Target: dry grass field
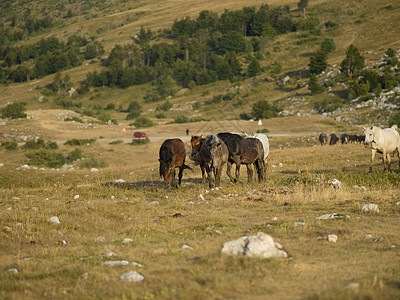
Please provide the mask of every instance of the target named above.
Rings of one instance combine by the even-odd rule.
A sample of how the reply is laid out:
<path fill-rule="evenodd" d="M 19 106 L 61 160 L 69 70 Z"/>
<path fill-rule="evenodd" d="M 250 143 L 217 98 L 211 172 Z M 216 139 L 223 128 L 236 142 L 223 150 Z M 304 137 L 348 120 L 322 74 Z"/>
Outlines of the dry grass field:
<path fill-rule="evenodd" d="M 186 169 L 182 186 L 177 189 L 166 188 L 158 175 L 158 150 L 163 139 L 155 139 L 147 145 L 131 146 L 125 138 L 121 144 L 110 144 L 110 140 L 101 139 L 87 146 L 81 146 L 86 156 L 107 161 L 109 166 L 97 172 L 78 168 L 79 162 L 74 163 L 76 169 L 64 170 L 21 169 L 24 159 L 24 150 L 9 151 L 1 150 L 0 187 L 1 200 L 0 237 L 0 299 L 108 299 L 112 298 L 137 299 L 305 299 L 394 299 L 400 297 L 399 232 L 399 173 L 397 159 L 393 159 L 393 172 L 382 172 L 382 161 L 376 161 L 373 174 L 367 174 L 370 150 L 359 144 L 320 147 L 315 135 L 270 136 L 271 149 L 267 180 L 263 183 L 247 184 L 245 167 L 241 171 L 241 183 L 231 185 L 224 173 L 220 190 L 209 191 L 202 185 L 199 167 L 193 165 L 193 172 Z M 222 243 L 247 235 L 255 234 L 260 231 L 269 234 L 293 256 L 289 259 L 252 259 L 240 257 L 228 257 L 221 254 Z M 134 269 L 145 277 L 144 281 L 135 283 L 127 283 L 117 279 L 121 274 Z M 376 203 L 381 211 L 377 214 L 368 214 L 361 211 L 362 205 Z M 106 266 L 102 263 L 112 260 L 123 260 L 143 265 Z M 335 177 L 343 183 L 341 189 L 332 189 L 326 182 Z M 331 220 L 316 220 L 320 215 L 337 213 L 340 218 Z M 335 243 L 326 241 L 329 234 L 336 234 L 339 240 Z M 52 224 L 46 220 L 56 215 L 62 224 Z M 60 152 L 68 153 L 73 147 L 60 144 Z M 271 122 L 270 127 L 278 127 L 279 119 Z M 345 288 L 353 283 L 360 284 L 355 288 Z M 129 244 L 122 243 L 125 238 L 133 239 Z M 14 273 L 9 269 L 18 269 L 18 274 Z M 186 244 L 193 249 L 181 248 Z M 107 257 L 113 251 L 115 256 Z"/>
<path fill-rule="evenodd" d="M 308 79 L 297 75 L 308 68 L 311 54 L 317 50 L 325 37 L 333 37 L 338 48 L 328 56 L 329 70 L 337 69 L 349 45 L 355 44 L 365 56 L 368 67 L 378 61 L 389 47 L 400 49 L 400 1 L 378 0 L 310 0 L 310 12 L 321 20 L 330 20 L 340 25 L 337 29 L 316 35 L 293 32 L 271 39 L 260 63 L 266 68 L 279 61 L 282 67 L 280 74 L 271 75 L 267 72 L 235 82 L 222 81 L 180 90 L 168 100 L 173 105 L 164 118 L 157 118 L 156 103 L 146 103 L 143 98 L 154 87 L 151 83 L 127 88 L 97 88 L 84 95 L 74 95 L 70 101 L 83 104 L 81 110 L 66 110 L 56 103 L 56 96 L 44 95 L 43 88 L 54 81 L 54 74 L 27 82 L 0 85 L 0 108 L 14 102 L 26 102 L 28 119 L 0 120 L 2 142 L 18 140 L 18 150 L 0 149 L 0 299 L 400 299 L 400 174 L 398 158 L 392 158 L 392 171 L 384 173 L 381 155 L 377 155 L 372 173 L 368 174 L 370 150 L 362 144 L 320 146 L 317 137 L 320 132 L 362 134 L 362 126 L 316 114 L 311 110 L 318 101 L 343 101 L 339 96 L 326 93 L 310 95 L 307 85 Z M 201 171 L 187 156 L 187 162 L 194 170 L 184 170 L 183 183 L 179 188 L 167 188 L 159 175 L 158 151 L 165 138 L 181 137 L 190 153 L 189 137 L 185 135 L 186 128 L 196 135 L 227 131 L 241 133 L 267 129 L 271 149 L 265 183 L 248 183 L 245 166 L 241 167 L 240 183 L 230 184 L 224 168 L 220 189 L 210 190 L 201 183 Z M 93 10 L 68 20 L 51 32 L 40 33 L 20 42 L 28 44 L 52 36 L 65 40 L 72 34 L 86 35 L 103 44 L 106 51 L 102 57 L 61 73 L 69 76 L 72 87 L 77 88 L 88 72 L 103 69 L 101 62 L 116 44 L 128 45 L 142 26 L 155 32 L 170 27 L 174 21 L 188 16 L 195 18 L 202 9 L 221 13 L 226 9 L 240 9 L 245 6 L 259 6 L 267 1 L 194 1 L 172 0 L 162 2 L 153 0 L 121 1 L 121 7 L 112 6 L 116 1 L 97 1 L 110 3 L 108 11 Z M 221 253 L 223 243 L 259 232 L 269 234 L 291 254 L 289 259 L 264 259 L 226 256 Z M 68 155 L 75 149 L 81 149 L 84 158 L 73 162 L 65 168 L 55 169 L 30 166 L 26 155 L 34 151 L 22 148 L 21 136 L 57 142 L 59 148 L 55 152 Z M 134 128 L 126 113 L 118 109 L 106 110 L 118 124 L 105 125 L 81 112 L 92 106 L 106 107 L 110 103 L 125 109 L 133 101 L 141 102 L 143 115 L 156 124 L 149 128 Z M 239 120 L 241 113 L 250 114 L 254 102 L 259 100 L 275 101 L 284 109 L 292 109 L 291 115 L 264 120 L 261 127 L 254 121 Z M 132 269 L 145 277 L 141 282 L 125 282 L 118 279 L 120 275 Z M 268 0 L 269 6 L 286 5 L 300 18 L 302 14 L 296 11 L 298 0 Z M 135 130 L 145 130 L 151 143 L 133 146 L 132 137 Z M 180 114 L 208 120 L 177 125 L 172 121 Z M 232 92 L 238 95 L 233 101 L 212 102 L 213 96 Z M 64 143 L 72 139 L 95 139 L 94 143 L 70 147 Z M 364 204 L 376 204 L 381 212 L 373 214 L 361 211 Z M 380 116 L 381 111 L 365 108 L 367 120 Z M 342 186 L 334 190 L 328 182 L 331 178 L 339 180 Z M 322 215 L 336 213 L 337 218 L 329 220 L 316 219 Z M 63 120 L 66 116 L 83 118 L 84 123 Z M 40 12 L 45 0 L 36 2 L 33 11 Z M 124 265 L 112 266 L 103 263 L 123 260 Z M 290 74 L 289 84 L 283 86 L 278 82 Z M 337 242 L 327 241 L 330 234 L 337 235 Z M 54 216 L 58 217 L 60 224 L 48 222 Z"/>

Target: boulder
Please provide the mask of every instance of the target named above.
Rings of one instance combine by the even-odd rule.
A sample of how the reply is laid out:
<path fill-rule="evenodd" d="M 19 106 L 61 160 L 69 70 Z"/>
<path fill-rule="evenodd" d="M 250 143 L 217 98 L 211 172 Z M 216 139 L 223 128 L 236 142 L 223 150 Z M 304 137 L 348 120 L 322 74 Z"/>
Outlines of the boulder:
<path fill-rule="evenodd" d="M 229 255 L 236 255 L 252 257 L 271 258 L 275 257 L 280 258 L 287 258 L 288 254 L 282 247 L 279 243 L 274 242 L 273 238 L 270 236 L 261 232 L 258 232 L 257 235 L 249 236 L 245 236 L 240 238 L 236 240 L 230 241 L 225 243 L 222 248 L 222 253 Z"/>
<path fill-rule="evenodd" d="M 135 271 L 129 271 L 125 273 L 124 273 L 119 276 L 119 280 L 131 282 L 138 282 L 144 280 L 144 277 L 142 275 Z"/>
<path fill-rule="evenodd" d="M 379 213 L 379 209 L 377 205 L 375 204 L 365 204 L 362 208 L 362 212 L 371 213 Z"/>

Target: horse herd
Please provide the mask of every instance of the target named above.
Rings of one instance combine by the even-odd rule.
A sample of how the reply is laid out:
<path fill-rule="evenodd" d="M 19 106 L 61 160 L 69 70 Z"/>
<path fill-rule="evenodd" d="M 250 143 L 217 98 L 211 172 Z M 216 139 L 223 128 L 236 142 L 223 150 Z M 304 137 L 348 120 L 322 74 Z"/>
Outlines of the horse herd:
<path fill-rule="evenodd" d="M 226 174 L 234 184 L 238 181 L 241 163 L 246 165 L 249 183 L 253 181 L 253 164 L 256 170 L 259 182 L 265 180 L 266 164 L 269 153 L 269 142 L 266 135 L 257 133 L 252 134 L 245 138 L 237 134 L 227 132 L 223 132 L 204 138 L 201 136 L 191 136 L 191 142 L 192 151 L 189 157 L 196 164 L 200 166 L 202 174 L 203 184 L 207 179 L 210 189 L 214 186 L 212 179 L 212 174 L 214 174 L 215 180 L 215 186 L 219 186 L 222 172 L 222 167 L 227 164 Z M 184 169 L 192 169 L 185 164 L 186 152 L 183 141 L 177 138 L 165 140 L 161 146 L 159 152 L 160 174 L 164 179 L 165 183 L 175 186 L 175 168 L 179 169 L 178 179 L 180 186 Z M 231 175 L 232 164 L 236 164 L 235 177 Z"/>
<path fill-rule="evenodd" d="M 329 145 L 334 145 L 340 141 L 338 140 L 340 140 L 342 144 L 355 143 L 364 143 L 365 137 L 365 135 L 359 135 L 343 133 L 340 137 L 340 138 L 334 133 L 330 134 L 329 136 L 325 133 L 321 133 L 318 138 L 321 144 L 321 146 L 326 145 L 327 145 L 329 141 Z"/>
<path fill-rule="evenodd" d="M 207 180 L 210 188 L 214 186 L 212 179 L 213 173 L 215 180 L 215 186 L 219 186 L 222 172 L 222 167 L 227 163 L 227 168 L 226 172 L 232 183 L 238 182 L 241 163 L 246 165 L 249 183 L 253 181 L 253 164 L 256 170 L 259 182 L 265 181 L 266 175 L 266 167 L 269 154 L 269 141 L 266 135 L 258 133 L 248 135 L 244 138 L 237 134 L 227 132 L 223 132 L 204 138 L 201 136 L 191 136 L 191 142 L 192 151 L 189 157 L 196 164 L 200 166 L 203 182 L 205 185 Z M 340 140 L 342 144 L 355 143 L 362 143 L 371 147 L 371 161 L 369 172 L 372 172 L 372 167 L 376 153 L 381 153 L 383 157 L 384 170 L 390 170 L 390 153 L 396 152 L 399 159 L 399 169 L 400 167 L 400 137 L 397 126 L 393 125 L 392 127 L 383 129 L 375 126 L 364 128 L 364 135 L 350 135 L 345 133 L 340 136 Z M 184 169 L 192 169 L 185 164 L 186 154 L 185 146 L 182 140 L 178 138 L 165 140 L 159 149 L 160 177 L 164 178 L 165 184 L 175 186 L 175 168 L 179 169 L 178 179 L 180 186 Z M 320 133 L 319 140 L 322 146 L 327 144 L 334 145 L 339 141 L 339 137 L 335 134 L 330 134 Z M 231 175 L 232 164 L 236 164 L 235 177 Z"/>

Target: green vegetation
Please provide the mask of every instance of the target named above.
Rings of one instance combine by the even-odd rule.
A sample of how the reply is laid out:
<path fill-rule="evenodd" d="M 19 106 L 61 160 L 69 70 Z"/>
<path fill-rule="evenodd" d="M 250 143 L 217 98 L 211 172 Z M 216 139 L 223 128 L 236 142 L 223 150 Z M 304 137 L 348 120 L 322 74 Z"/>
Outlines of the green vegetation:
<path fill-rule="evenodd" d="M 91 144 L 95 142 L 97 140 L 93 138 L 91 139 L 79 139 L 73 138 L 75 139 L 67 140 L 64 144 L 64 145 L 75 146 L 79 146 Z"/>
<path fill-rule="evenodd" d="M 18 103 L 13 103 L 9 104 L 3 108 L 2 107 L 1 112 L 2 118 L 9 118 L 13 119 L 22 118 L 26 118 L 27 116 L 24 112 L 26 109 L 26 103 L 22 102 L 16 102 Z"/>
<path fill-rule="evenodd" d="M 142 145 L 150 143 L 150 139 L 147 137 L 145 138 L 134 138 L 131 143 L 130 145 Z"/>

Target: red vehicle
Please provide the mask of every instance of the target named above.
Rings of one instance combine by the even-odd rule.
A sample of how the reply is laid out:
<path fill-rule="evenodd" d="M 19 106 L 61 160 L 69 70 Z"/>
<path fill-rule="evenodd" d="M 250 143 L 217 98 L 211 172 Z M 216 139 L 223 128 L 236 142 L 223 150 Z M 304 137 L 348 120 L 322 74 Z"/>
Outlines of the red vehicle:
<path fill-rule="evenodd" d="M 134 132 L 134 137 L 137 138 L 146 138 L 147 136 L 148 135 L 144 132 Z"/>

